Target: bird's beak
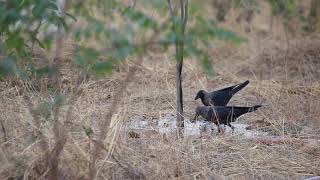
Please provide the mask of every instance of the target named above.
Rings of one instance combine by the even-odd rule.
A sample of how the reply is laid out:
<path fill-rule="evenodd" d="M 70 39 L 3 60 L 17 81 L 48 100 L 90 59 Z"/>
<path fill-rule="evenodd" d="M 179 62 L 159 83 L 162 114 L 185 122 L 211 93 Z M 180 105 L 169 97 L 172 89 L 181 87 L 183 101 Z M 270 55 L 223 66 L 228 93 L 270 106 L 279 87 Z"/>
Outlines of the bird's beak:
<path fill-rule="evenodd" d="M 200 96 L 196 95 L 195 99 L 196 101 L 199 97 Z"/>

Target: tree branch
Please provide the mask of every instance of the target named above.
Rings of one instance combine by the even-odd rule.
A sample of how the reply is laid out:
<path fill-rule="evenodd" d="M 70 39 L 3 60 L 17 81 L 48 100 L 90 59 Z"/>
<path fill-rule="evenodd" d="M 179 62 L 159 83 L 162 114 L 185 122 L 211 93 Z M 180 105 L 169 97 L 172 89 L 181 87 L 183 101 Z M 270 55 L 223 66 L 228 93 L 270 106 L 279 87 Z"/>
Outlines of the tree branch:
<path fill-rule="evenodd" d="M 5 127 L 1 119 L 0 121 L 1 127 L 4 134 L 4 143 L 7 142 L 7 135 Z"/>
<path fill-rule="evenodd" d="M 172 19 L 173 21 L 174 15 L 174 7 L 172 5 L 171 0 L 167 0 L 168 5 L 169 7 L 169 11 Z"/>
<path fill-rule="evenodd" d="M 183 29 L 182 30 L 184 34 L 186 26 L 187 25 L 188 17 L 188 1 L 190 0 L 186 0 L 184 8 L 186 9 L 184 11 L 185 15 L 184 13 L 183 25 Z"/>
<path fill-rule="evenodd" d="M 180 0 L 180 4 L 181 18 L 182 23 L 183 22 L 185 18 L 185 13 L 184 0 Z"/>

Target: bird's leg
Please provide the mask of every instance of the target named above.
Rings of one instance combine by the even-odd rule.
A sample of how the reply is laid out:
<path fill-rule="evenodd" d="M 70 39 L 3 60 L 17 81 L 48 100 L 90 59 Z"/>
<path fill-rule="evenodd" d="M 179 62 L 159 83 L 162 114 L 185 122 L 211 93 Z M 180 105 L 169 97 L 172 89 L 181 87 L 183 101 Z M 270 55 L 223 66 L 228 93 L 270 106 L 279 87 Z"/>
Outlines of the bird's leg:
<path fill-rule="evenodd" d="M 222 135 L 223 134 L 225 133 L 225 131 L 223 127 L 222 127 L 220 127 L 218 128 L 222 130 L 220 131 Z"/>
<path fill-rule="evenodd" d="M 199 116 L 199 113 L 196 113 L 195 116 L 191 122 L 195 122 L 196 121 L 198 116 Z"/>
<path fill-rule="evenodd" d="M 234 131 L 235 127 L 229 123 L 228 125 L 232 130 L 232 134 Z"/>
<path fill-rule="evenodd" d="M 217 125 L 218 131 L 216 135 L 219 135 L 221 131 L 219 127 L 219 124 L 215 122 L 216 127 Z"/>
<path fill-rule="evenodd" d="M 219 133 L 224 134 L 224 128 L 219 126 L 221 125 L 219 119 L 217 119 L 217 124 L 219 131 Z M 217 116 L 215 113 L 216 117 L 217 117 Z M 224 126 L 225 126 L 225 125 L 224 124 Z M 221 130 L 220 131 L 220 129 L 221 129 Z"/>
<path fill-rule="evenodd" d="M 218 132 L 217 135 L 222 134 L 224 134 L 224 130 L 221 126 L 220 128 L 220 124 L 216 124 L 218 128 Z"/>
<path fill-rule="evenodd" d="M 213 134 L 214 130 L 212 122 L 210 125 L 211 134 Z"/>
<path fill-rule="evenodd" d="M 219 126 L 218 127 L 218 131 L 216 135 L 219 135 L 221 132 L 221 130 Z"/>

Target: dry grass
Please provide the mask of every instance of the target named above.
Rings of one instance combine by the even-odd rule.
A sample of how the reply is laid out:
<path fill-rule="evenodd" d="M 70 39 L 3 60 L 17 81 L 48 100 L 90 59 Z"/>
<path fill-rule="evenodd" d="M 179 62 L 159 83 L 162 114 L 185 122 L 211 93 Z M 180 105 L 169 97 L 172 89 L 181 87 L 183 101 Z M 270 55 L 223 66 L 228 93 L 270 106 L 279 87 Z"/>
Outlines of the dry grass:
<path fill-rule="evenodd" d="M 246 62 L 236 74 L 243 77 L 259 79 L 259 95 L 264 98 L 271 110 L 266 117 L 279 120 L 284 119 L 285 123 L 289 123 L 304 126 L 308 125 L 311 126 L 319 127 L 320 123 L 318 108 L 320 104 L 319 97 L 320 93 L 319 89 L 320 83 L 320 76 L 319 70 L 320 64 L 318 60 L 320 53 L 320 41 L 307 38 L 306 39 L 290 41 L 290 44 L 285 48 L 274 45 L 262 50 L 261 54 L 251 60 L 251 62 Z"/>
<path fill-rule="evenodd" d="M 184 64 L 183 75 L 184 103 L 185 117 L 193 117 L 194 109 L 199 102 L 194 101 L 194 96 L 199 89 L 214 89 L 250 79 L 251 83 L 241 92 L 234 97 L 231 103 L 237 105 L 253 105 L 262 103 L 263 107 L 256 113 L 244 116 L 241 120 L 257 128 L 264 126 L 275 135 L 292 139 L 278 143 L 268 143 L 251 139 L 246 139 L 242 136 L 228 134 L 220 136 L 186 137 L 182 139 L 175 139 L 173 134 L 162 134 L 154 130 L 139 131 L 134 135 L 122 129 L 131 119 L 144 119 L 154 126 L 159 118 L 167 114 L 176 114 L 175 105 L 175 68 L 173 59 L 168 53 L 162 54 L 148 51 L 143 57 L 131 59 L 116 69 L 112 76 L 105 78 L 90 78 L 80 81 L 77 73 L 69 71 L 72 67 L 70 61 L 73 48 L 64 49 L 63 54 L 69 57 L 64 59 L 65 65 L 62 75 L 62 91 L 69 101 L 77 90 L 81 89 L 81 93 L 77 99 L 61 108 L 59 122 L 64 124 L 66 141 L 59 156 L 58 176 L 62 179 L 91 179 L 90 172 L 93 166 L 98 174 L 97 179 L 300 179 L 304 177 L 320 175 L 320 164 L 319 125 L 320 90 L 319 75 L 320 41 L 310 39 L 290 41 L 288 46 L 271 38 L 263 45 L 254 39 L 249 43 L 239 47 L 223 44 L 213 50 L 215 73 L 214 77 L 207 76 L 199 67 L 196 59 L 187 59 Z M 29 111 L 30 106 L 22 97 L 30 96 L 32 107 L 51 97 L 43 90 L 46 80 L 31 82 L 33 89 L 26 90 L 24 84 L 11 84 L 15 81 L 0 82 L 0 119 L 5 132 L 1 131 L 0 158 L 0 179 L 16 178 L 45 179 L 51 167 L 47 165 L 46 153 L 50 152 L 56 147 L 53 129 L 53 118 L 41 115 L 37 122 Z M 104 122 L 108 121 L 109 109 L 114 109 L 107 135 L 103 133 Z M 83 128 L 84 126 L 93 128 L 93 135 L 87 136 Z M 48 152 L 40 148 L 42 140 L 48 144 Z M 136 71 L 129 79 L 124 78 L 133 67 Z M 112 103 L 114 99 L 119 100 L 117 108 Z M 119 95 L 119 87 L 125 91 Z M 105 139 L 100 139 L 101 133 L 105 135 Z M 97 147 L 100 152 L 95 154 Z M 135 61 L 141 62 L 138 66 Z"/>

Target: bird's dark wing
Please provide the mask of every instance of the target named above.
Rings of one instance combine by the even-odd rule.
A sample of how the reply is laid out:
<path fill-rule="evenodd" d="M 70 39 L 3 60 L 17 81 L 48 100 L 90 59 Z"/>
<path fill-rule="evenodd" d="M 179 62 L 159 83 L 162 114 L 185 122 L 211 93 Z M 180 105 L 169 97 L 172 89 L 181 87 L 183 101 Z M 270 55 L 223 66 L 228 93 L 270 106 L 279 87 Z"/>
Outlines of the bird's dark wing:
<path fill-rule="evenodd" d="M 213 92 L 209 94 L 211 101 L 212 104 L 216 106 L 223 106 L 227 105 L 231 98 L 232 98 L 232 94 L 231 91 L 217 91 Z"/>
<path fill-rule="evenodd" d="M 220 123 L 225 124 L 227 124 L 228 121 L 232 121 L 231 120 L 233 114 L 232 107 L 218 106 L 216 107 L 215 108 L 215 112 L 217 115 L 220 122 Z"/>
<path fill-rule="evenodd" d="M 224 91 L 228 91 L 229 92 L 230 91 L 231 93 L 232 89 L 233 89 L 237 86 L 240 84 L 238 84 L 233 86 L 232 86 L 221 89 L 214 91 L 215 92 Z"/>
<path fill-rule="evenodd" d="M 249 82 L 248 80 L 242 83 L 238 84 L 237 84 L 233 86 L 228 87 L 215 91 L 209 93 L 208 95 L 211 100 L 211 103 L 216 106 L 223 106 L 227 105 L 230 100 L 235 93 L 239 91 L 243 88 L 248 84 L 249 84 Z"/>
<path fill-rule="evenodd" d="M 232 113 L 232 118 L 236 118 L 235 119 L 246 113 L 255 111 L 260 107 L 262 106 L 258 105 L 257 106 L 249 107 L 240 107 L 236 106 L 232 107 L 225 107 L 229 110 L 230 116 Z"/>
<path fill-rule="evenodd" d="M 238 85 L 233 85 L 235 86 L 232 86 L 215 91 L 209 93 L 208 95 L 211 101 L 211 105 L 212 104 L 215 106 L 226 106 L 229 102 L 233 95 L 232 90 L 232 89 L 236 87 Z"/>
<path fill-rule="evenodd" d="M 215 106 L 212 114 L 211 117 L 216 116 L 219 121 L 220 124 L 230 125 L 230 122 L 234 122 L 237 118 L 246 113 L 255 111 L 256 110 L 260 107 L 262 106 L 258 105 L 257 106 L 249 107 L 242 107 L 224 106 Z"/>
<path fill-rule="evenodd" d="M 226 92 L 235 93 L 242 89 L 243 88 L 247 85 L 248 85 L 250 81 L 248 80 L 244 81 L 246 82 L 241 83 L 228 87 L 218 90 L 214 91 L 215 92 L 222 92 L 220 91 Z"/>

